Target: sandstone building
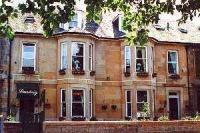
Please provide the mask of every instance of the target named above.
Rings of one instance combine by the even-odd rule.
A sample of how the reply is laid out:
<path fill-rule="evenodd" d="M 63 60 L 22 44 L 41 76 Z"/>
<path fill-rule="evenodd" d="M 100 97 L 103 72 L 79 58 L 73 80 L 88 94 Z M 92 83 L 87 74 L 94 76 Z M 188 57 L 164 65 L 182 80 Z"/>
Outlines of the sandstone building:
<path fill-rule="evenodd" d="M 17 120 L 23 121 L 27 115 L 44 112 L 45 116 L 45 120 L 67 120 L 84 119 L 88 120 L 94 116 L 100 120 L 122 120 L 131 118 L 140 119 L 144 113 L 144 107 L 147 105 L 148 115 L 145 117 L 156 118 L 162 115 L 168 115 L 170 119 L 180 119 L 192 111 L 200 111 L 199 96 L 199 65 L 198 52 L 192 52 L 197 49 L 200 40 L 194 35 L 199 33 L 197 26 L 194 24 L 192 31 L 188 31 L 184 28 L 180 29 L 171 22 L 169 23 L 173 28 L 165 26 L 168 21 L 164 21 L 158 25 L 154 25 L 150 26 L 149 42 L 143 47 L 134 45 L 128 46 L 123 37 L 124 35 L 120 22 L 121 16 L 116 13 L 109 13 L 102 16 L 103 20 L 99 25 L 94 22 L 86 22 L 83 15 L 84 10 L 77 10 L 76 14 L 71 22 L 65 24 L 61 24 L 59 28 L 52 37 L 46 38 L 42 35 L 42 30 L 39 17 L 28 14 L 21 16 L 17 19 L 10 20 L 11 25 L 15 31 L 16 35 L 13 41 L 11 71 L 12 76 L 11 83 L 11 106 L 15 108 L 11 110 L 16 116 Z M 193 30 L 196 30 L 195 34 Z"/>

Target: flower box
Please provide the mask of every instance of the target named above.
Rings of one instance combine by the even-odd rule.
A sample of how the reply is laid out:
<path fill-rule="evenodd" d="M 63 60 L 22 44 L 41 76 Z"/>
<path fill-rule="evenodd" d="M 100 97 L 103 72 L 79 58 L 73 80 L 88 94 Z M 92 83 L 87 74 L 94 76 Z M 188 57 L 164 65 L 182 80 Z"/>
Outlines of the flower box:
<path fill-rule="evenodd" d="M 152 76 L 153 78 L 157 77 L 157 73 L 153 73 Z"/>
<path fill-rule="evenodd" d="M 65 70 L 67 69 L 60 69 L 59 72 L 60 75 L 65 75 L 66 74 Z"/>
<path fill-rule="evenodd" d="M 90 74 L 90 76 L 94 76 L 95 75 L 95 71 L 91 71 Z"/>
<path fill-rule="evenodd" d="M 126 77 L 130 77 L 131 73 L 130 75 L 130 72 L 126 71 L 128 72 L 124 72 L 124 76 Z"/>
<path fill-rule="evenodd" d="M 114 110 L 118 109 L 117 108 L 117 105 L 111 105 L 111 109 Z"/>
<path fill-rule="evenodd" d="M 148 75 L 148 72 L 137 72 L 137 76 L 140 77 L 148 77 L 149 73 Z"/>
<path fill-rule="evenodd" d="M 170 77 L 168 78 L 173 79 L 180 79 L 180 75 L 176 74 L 172 74 L 168 76 Z"/>
<path fill-rule="evenodd" d="M 50 109 L 51 108 L 51 104 L 49 103 L 45 103 L 45 105 L 44 105 L 46 109 Z"/>
<path fill-rule="evenodd" d="M 101 109 L 102 107 L 102 110 L 107 110 L 107 105 L 102 105 Z"/>
<path fill-rule="evenodd" d="M 85 73 L 85 71 L 83 70 L 72 70 L 72 74 L 75 75 L 84 75 Z"/>
<path fill-rule="evenodd" d="M 34 67 L 22 67 L 22 73 L 25 74 L 29 74 L 27 75 L 31 74 L 29 75 L 34 74 L 35 74 Z"/>
<path fill-rule="evenodd" d="M 84 117 L 72 117 L 72 119 L 71 117 L 72 121 L 85 121 L 86 118 Z"/>

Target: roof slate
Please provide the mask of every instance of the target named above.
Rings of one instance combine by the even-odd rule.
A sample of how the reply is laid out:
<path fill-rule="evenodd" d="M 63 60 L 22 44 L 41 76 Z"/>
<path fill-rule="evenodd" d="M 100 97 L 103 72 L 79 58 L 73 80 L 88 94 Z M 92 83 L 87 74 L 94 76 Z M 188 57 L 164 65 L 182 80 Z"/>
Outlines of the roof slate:
<path fill-rule="evenodd" d="M 158 24 L 165 28 L 164 32 L 161 30 L 157 30 L 152 24 L 148 27 L 150 31 L 149 33 L 149 37 L 155 38 L 156 40 L 161 41 L 176 42 L 191 43 L 200 43 L 200 29 L 199 31 L 200 23 L 200 18 L 196 18 L 192 21 L 187 21 L 187 23 L 180 25 L 179 26 L 176 20 L 177 20 L 177 16 L 175 15 L 169 15 L 163 14 L 162 16 L 161 14 L 161 19 Z M 107 13 L 102 16 L 102 21 L 98 24 L 94 22 L 90 22 L 86 24 L 84 29 L 77 28 L 73 28 L 67 31 L 59 30 L 59 33 L 66 32 L 64 33 L 68 32 L 87 33 L 92 34 L 98 37 L 107 38 L 120 38 L 126 35 L 122 32 L 117 29 L 119 28 L 114 27 L 112 22 L 118 14 L 117 12 L 110 12 L 112 13 Z M 9 22 L 11 26 L 14 30 L 15 32 L 26 33 L 37 33 L 41 34 L 43 33 L 43 29 L 41 23 L 40 25 L 41 20 L 39 16 L 34 16 L 35 18 L 35 23 L 31 24 L 32 23 L 24 23 L 25 18 L 31 14 L 27 14 L 25 15 L 19 15 L 18 18 L 10 19 Z M 187 29 L 188 33 L 183 33 L 178 30 L 179 27 L 186 29 Z M 167 30 L 167 23 L 169 23 L 169 30 Z"/>

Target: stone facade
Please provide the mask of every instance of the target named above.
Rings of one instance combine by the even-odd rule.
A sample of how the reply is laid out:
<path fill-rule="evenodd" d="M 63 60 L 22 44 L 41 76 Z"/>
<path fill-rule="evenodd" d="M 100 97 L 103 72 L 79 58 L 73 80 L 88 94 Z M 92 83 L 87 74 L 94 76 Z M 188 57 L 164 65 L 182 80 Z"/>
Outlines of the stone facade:
<path fill-rule="evenodd" d="M 123 122 L 118 121 L 112 122 L 114 121 L 106 122 L 79 122 L 72 122 L 74 123 L 67 121 L 69 122 L 44 122 L 43 127 L 43 132 L 46 133 L 56 133 L 54 132 L 61 133 L 72 133 L 76 132 L 85 133 L 94 133 L 92 132 L 99 133 L 119 133 L 123 132 L 140 133 L 155 133 L 155 132 L 159 133 L 163 133 L 182 132 L 189 133 L 193 132 L 196 133 L 200 132 L 200 126 L 198 121 L 185 121 L 157 122 L 153 121 L 145 122 L 129 122 L 131 121 Z"/>
<path fill-rule="evenodd" d="M 131 91 L 131 117 L 135 118 L 139 117 L 138 110 L 137 95 L 138 91 L 143 91 L 147 92 L 147 100 L 149 109 L 150 117 L 155 118 L 164 115 L 169 115 L 169 97 L 170 92 L 176 92 L 177 94 L 178 119 L 186 115 L 189 104 L 188 97 L 187 61 L 187 56 L 185 46 L 178 44 L 167 44 L 159 43 L 154 40 L 150 40 L 146 46 L 147 56 L 147 75 L 139 75 L 136 71 L 136 46 L 130 46 L 131 56 L 131 63 L 130 76 L 125 76 L 125 43 L 119 39 L 111 39 L 97 38 L 93 36 L 81 34 L 65 34 L 50 38 L 45 38 L 40 35 L 17 34 L 13 42 L 12 63 L 12 95 L 11 104 L 16 104 L 17 112 L 16 110 L 17 120 L 20 116 L 20 100 L 17 96 L 17 83 L 40 83 L 39 91 L 40 95 L 45 89 L 45 96 L 44 103 L 39 105 L 39 99 L 35 100 L 34 105 L 34 113 L 40 112 L 45 110 L 45 120 L 57 120 L 61 119 L 62 111 L 61 90 L 65 90 L 65 106 L 66 115 L 62 119 L 71 120 L 72 116 L 72 90 L 83 90 L 84 94 L 84 117 L 88 119 L 93 116 L 100 120 L 119 120 L 127 118 L 126 107 L 126 91 Z M 34 43 L 36 46 L 36 59 L 35 74 L 24 74 L 22 71 L 22 47 L 24 43 Z M 73 74 L 72 67 L 72 45 L 76 42 L 80 42 L 84 44 L 84 75 L 79 75 Z M 167 70 L 167 54 L 169 50 L 178 51 L 178 58 L 179 74 L 180 78 L 176 79 L 170 79 Z M 67 43 L 67 67 L 64 74 L 60 74 L 61 66 L 61 43 Z M 93 70 L 95 74 L 91 76 L 89 68 L 89 44 L 93 44 Z M 90 92 L 92 89 L 92 109 L 90 102 Z"/>
<path fill-rule="evenodd" d="M 7 82 L 8 68 L 9 54 L 8 56 L 9 50 L 9 41 L 6 39 L 4 39 L 0 38 L 0 114 L 5 114 L 7 110 L 7 84 L 8 86 Z"/>

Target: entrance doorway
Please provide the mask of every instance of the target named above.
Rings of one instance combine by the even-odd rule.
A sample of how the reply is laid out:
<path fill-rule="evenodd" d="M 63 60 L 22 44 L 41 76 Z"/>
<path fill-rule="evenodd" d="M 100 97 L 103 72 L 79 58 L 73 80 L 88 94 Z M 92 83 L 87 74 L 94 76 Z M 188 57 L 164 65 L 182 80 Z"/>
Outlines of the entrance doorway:
<path fill-rule="evenodd" d="M 200 112 L 200 87 L 197 92 L 197 111 Z"/>
<path fill-rule="evenodd" d="M 34 117 L 33 118 L 34 110 L 34 99 L 20 99 L 20 119 L 19 117 L 21 123 L 22 122 L 29 122 L 33 121 Z"/>
<path fill-rule="evenodd" d="M 179 119 L 179 107 L 180 109 L 179 100 L 179 93 L 177 92 L 169 92 L 168 98 L 168 102 L 169 114 L 169 119 L 171 120 L 175 120 Z"/>

